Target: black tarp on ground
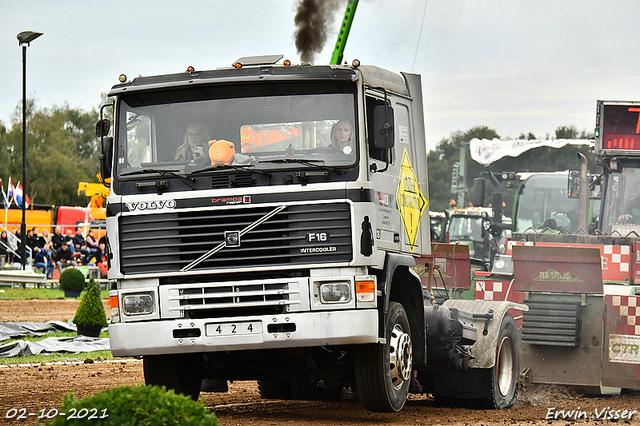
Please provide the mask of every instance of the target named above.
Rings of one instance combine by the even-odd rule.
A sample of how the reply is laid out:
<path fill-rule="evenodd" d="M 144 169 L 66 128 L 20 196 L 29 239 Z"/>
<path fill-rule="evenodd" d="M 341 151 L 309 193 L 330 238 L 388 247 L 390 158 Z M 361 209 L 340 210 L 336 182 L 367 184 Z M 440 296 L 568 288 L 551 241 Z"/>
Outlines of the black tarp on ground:
<path fill-rule="evenodd" d="M 51 337 L 35 342 L 23 340 L 0 344 L 0 357 L 8 357 L 34 355 L 46 353 L 63 352 L 74 353 L 87 352 L 110 349 L 108 338 L 94 338 L 83 336 Z M 0 322 L 0 341 L 27 336 L 41 336 L 55 332 L 76 332 L 76 325 L 72 323 L 67 323 L 60 321 L 49 321 L 45 323 L 22 321 L 14 322 Z"/>
<path fill-rule="evenodd" d="M 70 337 L 51 337 L 36 342 L 26 341 L 16 341 L 0 345 L 0 357 L 24 356 L 41 354 L 45 353 L 62 352 L 76 353 L 97 351 L 110 349 L 108 338 L 93 338 L 79 335 Z"/>
<path fill-rule="evenodd" d="M 22 321 L 18 321 L 14 322 L 0 322 L 0 342 L 12 338 L 16 338 L 24 336 L 42 336 L 48 333 L 55 332 L 59 332 L 76 331 L 76 325 L 72 323 L 67 323 L 60 321 L 49 321 L 45 323 Z"/>

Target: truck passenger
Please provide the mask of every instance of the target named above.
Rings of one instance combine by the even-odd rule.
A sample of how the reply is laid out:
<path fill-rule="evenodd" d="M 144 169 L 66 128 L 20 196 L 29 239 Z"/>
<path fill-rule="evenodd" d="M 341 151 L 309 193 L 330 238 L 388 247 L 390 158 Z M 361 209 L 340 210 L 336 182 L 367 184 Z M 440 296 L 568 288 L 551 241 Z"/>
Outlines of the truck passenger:
<path fill-rule="evenodd" d="M 351 147 L 352 139 L 352 125 L 350 121 L 341 119 L 334 124 L 331 130 L 330 138 L 331 140 L 331 147 L 335 148 L 346 154 L 350 154 L 353 148 Z"/>

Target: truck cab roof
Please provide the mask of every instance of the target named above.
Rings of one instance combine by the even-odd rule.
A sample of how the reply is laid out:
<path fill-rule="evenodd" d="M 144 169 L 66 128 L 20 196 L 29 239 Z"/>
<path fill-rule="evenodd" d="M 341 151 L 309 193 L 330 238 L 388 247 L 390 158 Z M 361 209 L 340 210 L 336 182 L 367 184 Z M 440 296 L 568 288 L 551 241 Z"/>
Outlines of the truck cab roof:
<path fill-rule="evenodd" d="M 121 79 L 125 81 L 112 87 L 108 96 L 116 96 L 121 94 L 143 90 L 151 90 L 171 87 L 190 86 L 197 84 L 217 83 L 246 81 L 251 82 L 268 81 L 292 78 L 306 80 L 322 80 L 326 79 L 344 81 L 355 81 L 361 78 L 365 85 L 372 87 L 382 87 L 391 92 L 405 96 L 410 96 L 403 77 L 396 73 L 371 65 L 361 65 L 357 67 L 342 65 L 304 65 L 290 66 L 269 64 L 222 68 L 211 70 L 195 71 L 152 76 L 139 76 L 131 80 L 126 81 L 126 76 L 121 74 Z"/>

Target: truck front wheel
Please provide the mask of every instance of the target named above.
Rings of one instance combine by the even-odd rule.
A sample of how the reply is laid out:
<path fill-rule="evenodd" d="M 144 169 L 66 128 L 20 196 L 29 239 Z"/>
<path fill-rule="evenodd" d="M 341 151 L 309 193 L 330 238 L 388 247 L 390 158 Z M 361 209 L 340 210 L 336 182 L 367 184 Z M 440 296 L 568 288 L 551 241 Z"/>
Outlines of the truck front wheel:
<path fill-rule="evenodd" d="M 180 393 L 190 397 L 196 402 L 199 396 L 203 373 L 203 358 L 202 354 L 172 354 L 170 355 L 149 355 L 143 357 L 143 368 L 146 385 L 153 385 L 164 386 L 168 389 L 173 389 L 176 393 Z"/>
<path fill-rule="evenodd" d="M 397 412 L 404 406 L 407 397 L 412 371 L 412 347 L 411 332 L 407 315 L 402 305 L 391 301 L 385 320 L 386 344 L 363 345 L 357 352 L 355 367 L 356 384 L 360 401 L 367 410 L 379 412 Z"/>

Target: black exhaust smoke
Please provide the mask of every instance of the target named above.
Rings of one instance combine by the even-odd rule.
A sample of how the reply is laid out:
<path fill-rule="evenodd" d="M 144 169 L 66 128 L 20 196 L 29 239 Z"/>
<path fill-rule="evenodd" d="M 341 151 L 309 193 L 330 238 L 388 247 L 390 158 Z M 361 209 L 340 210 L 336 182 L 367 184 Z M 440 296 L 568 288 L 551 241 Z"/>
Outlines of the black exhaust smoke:
<path fill-rule="evenodd" d="M 296 26 L 295 37 L 295 43 L 297 51 L 300 55 L 302 62 L 313 63 L 315 54 L 321 52 L 333 27 L 335 19 L 335 13 L 340 7 L 346 5 L 346 0 L 300 0 L 294 20 Z"/>

